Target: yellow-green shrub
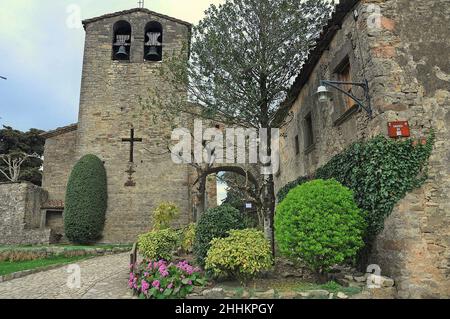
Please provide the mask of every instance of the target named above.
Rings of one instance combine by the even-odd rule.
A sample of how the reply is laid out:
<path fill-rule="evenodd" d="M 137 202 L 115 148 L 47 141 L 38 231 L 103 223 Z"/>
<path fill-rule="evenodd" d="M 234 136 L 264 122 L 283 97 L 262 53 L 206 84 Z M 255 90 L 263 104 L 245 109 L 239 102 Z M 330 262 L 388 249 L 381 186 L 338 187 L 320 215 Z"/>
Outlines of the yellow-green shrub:
<path fill-rule="evenodd" d="M 269 270 L 273 264 L 270 243 L 264 238 L 264 234 L 260 231 L 253 229 L 247 229 L 243 230 L 230 230 L 229 237 L 223 238 L 216 238 L 211 241 L 211 247 L 207 253 L 205 269 L 213 272 L 214 275 L 219 277 L 224 276 L 231 276 L 243 282 L 255 277 L 261 271 Z"/>
<path fill-rule="evenodd" d="M 174 204 L 169 202 L 163 202 L 154 210 L 153 215 L 153 229 L 156 230 L 171 228 L 170 227 L 171 222 L 179 216 L 180 211 L 178 207 Z"/>
<path fill-rule="evenodd" d="M 163 229 L 159 230 L 154 230 L 146 234 L 139 236 L 138 243 L 139 252 L 145 257 L 150 260 L 157 261 L 162 259 L 169 261 L 172 257 L 172 253 L 177 247 L 179 241 L 179 237 L 176 231 L 169 229 Z"/>
<path fill-rule="evenodd" d="M 185 253 L 192 253 L 193 251 L 193 246 L 195 238 L 196 232 L 196 225 L 195 223 L 191 223 L 182 230 L 181 241 L 181 247 Z"/>

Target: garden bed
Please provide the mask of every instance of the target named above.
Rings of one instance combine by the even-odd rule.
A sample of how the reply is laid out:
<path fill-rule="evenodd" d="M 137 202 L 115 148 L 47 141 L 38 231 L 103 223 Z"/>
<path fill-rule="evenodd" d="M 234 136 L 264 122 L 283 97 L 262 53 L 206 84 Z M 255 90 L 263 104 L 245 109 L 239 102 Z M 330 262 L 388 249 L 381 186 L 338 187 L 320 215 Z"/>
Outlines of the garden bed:
<path fill-rule="evenodd" d="M 14 262 L 21 261 L 25 261 L 48 258 L 58 256 L 70 257 L 90 255 L 100 255 L 118 253 L 126 252 L 131 250 L 131 245 L 94 245 L 90 246 L 82 245 L 38 245 L 36 246 L 0 246 L 0 262 L 5 261 Z"/>

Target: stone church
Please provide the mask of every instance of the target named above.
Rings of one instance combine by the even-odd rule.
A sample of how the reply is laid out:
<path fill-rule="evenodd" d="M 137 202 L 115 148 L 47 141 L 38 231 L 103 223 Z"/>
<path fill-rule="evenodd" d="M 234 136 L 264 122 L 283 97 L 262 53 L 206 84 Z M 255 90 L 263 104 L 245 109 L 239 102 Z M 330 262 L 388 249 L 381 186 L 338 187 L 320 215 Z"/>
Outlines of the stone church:
<path fill-rule="evenodd" d="M 87 154 L 94 154 L 103 161 L 107 172 L 108 206 L 102 242 L 126 243 L 136 241 L 136 236 L 149 230 L 151 226 L 151 212 L 161 201 L 171 201 L 179 206 L 182 213 L 178 223 L 185 224 L 193 221 L 193 203 L 191 189 L 195 177 L 189 165 L 175 165 L 167 151 L 167 136 L 172 132 L 169 123 L 159 123 L 155 125 L 139 103 L 139 99 L 147 97 L 149 85 L 160 82 L 159 69 L 167 54 L 181 50 L 184 43 L 190 43 L 191 23 L 140 8 L 100 16 L 83 21 L 86 34 L 78 123 L 45 133 L 46 138 L 42 187 L 48 192 L 48 198 L 42 207 L 43 223 L 57 232 L 62 233 L 62 218 L 66 186 L 72 168 L 78 159 Z M 209 186 L 208 200 L 212 207 L 216 204 L 214 179 Z M 172 94 L 186 94 L 186 92 L 175 92 Z"/>
<path fill-rule="evenodd" d="M 341 0 L 306 61 L 290 91 L 286 107 L 293 117 L 283 129 L 280 144 L 280 171 L 274 179 L 277 190 L 298 177 L 310 175 L 355 141 L 370 138 L 380 134 L 388 136 L 390 124 L 401 125 L 392 138 L 411 138 L 420 141 L 434 129 L 436 140 L 430 160 L 429 178 L 421 188 L 413 191 L 400 201 L 385 222 L 384 231 L 377 237 L 371 262 L 380 266 L 383 274 L 396 280 L 395 290 L 400 298 L 429 298 L 450 297 L 450 31 L 450 0 Z M 109 200 L 103 242 L 133 242 L 138 234 L 148 231 L 151 226 L 150 216 L 152 209 L 162 201 L 173 201 L 179 205 L 183 213 L 179 222 L 184 224 L 194 220 L 195 208 L 192 187 L 196 177 L 190 166 L 174 165 L 169 155 L 155 156 L 164 152 L 164 137 L 170 129 L 167 123 L 151 124 L 148 114 L 142 112 L 137 99 L 147 94 L 147 88 L 159 80 L 158 69 L 169 51 L 180 50 L 184 42 L 189 42 L 191 26 L 185 22 L 144 9 L 133 9 L 83 21 L 86 37 L 78 123 L 46 133 L 43 190 L 31 185 L 0 185 L 0 209 L 9 225 L 0 225 L 0 243 L 41 243 L 49 240 L 49 232 L 62 233 L 62 218 L 66 185 L 71 169 L 77 160 L 87 154 L 94 154 L 104 161 L 107 172 Z M 322 80 L 365 83 L 370 101 L 364 100 L 367 111 L 337 91 L 332 91 L 332 101 L 318 103 L 317 92 Z M 216 186 L 213 182 L 209 188 L 209 205 L 216 203 Z M 345 86 L 344 91 L 362 99 L 361 90 Z M 407 125 L 408 135 L 402 132 Z"/>

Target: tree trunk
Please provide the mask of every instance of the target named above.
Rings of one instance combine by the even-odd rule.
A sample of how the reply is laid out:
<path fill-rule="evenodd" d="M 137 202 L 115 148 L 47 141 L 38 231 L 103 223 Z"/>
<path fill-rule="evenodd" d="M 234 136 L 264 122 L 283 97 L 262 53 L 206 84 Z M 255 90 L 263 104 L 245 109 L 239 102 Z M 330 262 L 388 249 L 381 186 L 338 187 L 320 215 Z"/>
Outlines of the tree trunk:
<path fill-rule="evenodd" d="M 206 178 L 207 177 L 202 174 L 200 178 L 199 179 L 199 183 L 197 195 L 196 215 L 195 218 L 197 222 L 206 210 L 206 193 L 205 195 L 206 189 Z"/>
<path fill-rule="evenodd" d="M 273 256 L 275 256 L 275 250 L 274 227 L 274 219 L 275 201 L 274 188 L 273 175 L 266 175 L 265 174 L 261 193 L 260 198 L 262 206 L 262 211 L 264 218 L 264 232 L 265 236 L 270 242 Z"/>

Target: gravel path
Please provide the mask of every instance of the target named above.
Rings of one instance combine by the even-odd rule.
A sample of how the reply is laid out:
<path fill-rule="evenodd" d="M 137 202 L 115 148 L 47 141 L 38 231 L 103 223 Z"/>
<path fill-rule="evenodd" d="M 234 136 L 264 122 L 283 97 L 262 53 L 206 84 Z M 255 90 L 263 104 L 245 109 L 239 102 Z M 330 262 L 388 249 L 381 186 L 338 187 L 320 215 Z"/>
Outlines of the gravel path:
<path fill-rule="evenodd" d="M 128 268 L 129 260 L 129 253 L 122 253 L 124 254 L 111 255 L 99 257 L 78 262 L 79 268 L 81 272 L 81 277 L 80 288 L 70 288 L 68 284 L 69 278 L 74 275 L 68 272 L 69 265 L 59 268 L 0 283 L 0 299 L 128 299 L 132 298 L 131 290 L 127 289 L 127 285 L 129 274 Z"/>

